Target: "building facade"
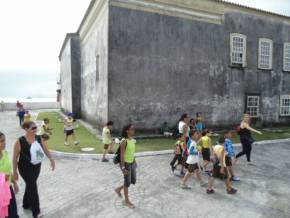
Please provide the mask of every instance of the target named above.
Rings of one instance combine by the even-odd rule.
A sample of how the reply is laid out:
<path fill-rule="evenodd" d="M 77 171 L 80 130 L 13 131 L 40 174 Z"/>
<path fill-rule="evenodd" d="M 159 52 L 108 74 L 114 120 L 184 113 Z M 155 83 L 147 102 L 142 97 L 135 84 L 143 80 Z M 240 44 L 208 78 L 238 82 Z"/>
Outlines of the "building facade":
<path fill-rule="evenodd" d="M 237 124 L 246 111 L 263 125 L 287 124 L 290 120 L 290 17 L 275 14 L 217 0 L 93 0 L 77 32 L 73 34 L 68 34 L 59 55 L 61 66 L 61 106 L 66 111 L 71 111 L 100 128 L 107 120 L 113 120 L 117 129 L 129 122 L 134 123 L 137 129 L 147 131 L 158 129 L 164 121 L 174 125 L 181 114 L 187 112 L 193 116 L 197 112 L 202 112 L 208 125 L 214 127 L 232 126 Z"/>

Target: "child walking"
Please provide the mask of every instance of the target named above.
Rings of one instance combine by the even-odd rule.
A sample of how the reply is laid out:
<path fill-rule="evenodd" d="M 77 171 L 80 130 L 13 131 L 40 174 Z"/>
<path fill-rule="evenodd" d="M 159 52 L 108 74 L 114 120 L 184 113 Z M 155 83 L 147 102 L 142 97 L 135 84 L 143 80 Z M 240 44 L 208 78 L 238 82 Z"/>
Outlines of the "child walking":
<path fill-rule="evenodd" d="M 211 159 L 210 159 L 212 151 L 212 142 L 210 137 L 209 136 L 209 132 L 208 130 L 204 130 L 202 133 L 202 138 L 201 136 L 200 142 L 202 146 L 202 155 L 203 161 L 204 163 L 203 168 L 205 172 L 209 173 L 211 171 L 208 168 L 209 162 L 210 164 Z"/>
<path fill-rule="evenodd" d="M 209 179 L 209 182 L 207 190 L 207 194 L 212 194 L 215 192 L 213 188 L 213 185 L 215 178 L 220 178 L 221 174 L 225 181 L 226 189 L 228 194 L 234 194 L 238 191 L 232 187 L 231 184 L 226 166 L 225 159 L 226 155 L 224 147 L 225 141 L 225 137 L 220 137 L 219 141 L 219 145 L 216 145 L 213 149 L 213 150 L 216 160 L 215 165 L 214 163 L 213 173 Z"/>
<path fill-rule="evenodd" d="M 175 170 L 178 165 L 182 166 L 182 156 L 183 148 L 182 150 L 183 144 L 183 143 L 181 139 L 179 139 L 175 144 L 174 158 L 172 160 L 170 164 L 172 172 L 173 174 Z M 175 165 L 176 163 L 177 161 L 177 165 Z"/>
<path fill-rule="evenodd" d="M 233 168 L 233 160 L 235 157 L 235 151 L 233 145 L 232 139 L 232 134 L 231 130 L 228 130 L 225 135 L 225 146 L 226 156 L 225 163 L 226 161 L 226 166 L 229 172 L 231 177 L 230 176 L 231 181 L 240 181 L 240 178 L 235 176 L 235 174 Z"/>
<path fill-rule="evenodd" d="M 199 163 L 198 165 L 199 160 L 198 153 L 198 149 L 197 142 L 199 138 L 199 135 L 197 131 L 195 130 L 191 130 L 190 133 L 190 138 L 188 143 L 189 145 L 189 149 L 188 147 L 189 154 L 187 158 L 186 162 L 188 165 L 188 170 L 185 175 L 183 179 L 182 178 L 181 188 L 186 189 L 190 189 L 190 188 L 186 183 L 188 180 L 192 175 L 195 172 L 197 178 L 199 182 L 201 187 L 203 187 L 207 185 L 208 184 L 204 183 L 201 177 L 199 167 Z"/>

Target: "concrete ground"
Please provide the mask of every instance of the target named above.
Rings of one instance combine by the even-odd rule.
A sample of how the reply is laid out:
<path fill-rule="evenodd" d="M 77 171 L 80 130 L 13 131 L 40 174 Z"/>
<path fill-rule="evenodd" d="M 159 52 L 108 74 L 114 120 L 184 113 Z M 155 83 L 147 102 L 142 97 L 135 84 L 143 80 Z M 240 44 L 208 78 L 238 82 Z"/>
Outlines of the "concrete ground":
<path fill-rule="evenodd" d="M 148 217 L 152 218 L 177 217 L 183 218 L 187 217 L 218 218 L 230 217 L 235 218 L 241 217 L 252 218 L 283 218 L 290 217 L 290 169 L 290 143 L 263 145 L 254 146 L 252 158 L 257 166 L 246 166 L 244 156 L 236 166 L 236 173 L 243 181 L 234 183 L 234 187 L 238 188 L 238 193 L 234 196 L 227 195 L 222 181 L 217 180 L 214 186 L 216 191 L 214 195 L 205 195 L 205 188 L 200 188 L 195 179 L 189 180 L 193 190 L 183 190 L 179 187 L 180 178 L 170 174 L 169 163 L 172 157 L 171 155 L 141 158 L 138 159 L 138 178 L 137 185 L 130 188 L 130 196 L 136 206 L 134 210 L 125 208 L 122 200 L 118 198 L 114 192 L 114 188 L 122 183 L 122 176 L 119 168 L 111 163 L 103 163 L 98 161 L 70 160 L 58 159 L 55 173 L 50 170 L 48 161 L 44 162 L 38 183 L 41 207 L 44 217 L 51 218 L 59 218 L 63 217 L 74 218 L 112 217 L 131 218 Z M 0 128 L 7 136 L 7 148 L 12 158 L 12 143 L 24 132 L 18 127 L 15 112 L 0 113 Z M 24 189 L 24 182 L 20 180 L 20 192 L 17 196 L 19 214 L 21 218 L 31 217 L 31 213 L 22 209 L 21 201 Z"/>

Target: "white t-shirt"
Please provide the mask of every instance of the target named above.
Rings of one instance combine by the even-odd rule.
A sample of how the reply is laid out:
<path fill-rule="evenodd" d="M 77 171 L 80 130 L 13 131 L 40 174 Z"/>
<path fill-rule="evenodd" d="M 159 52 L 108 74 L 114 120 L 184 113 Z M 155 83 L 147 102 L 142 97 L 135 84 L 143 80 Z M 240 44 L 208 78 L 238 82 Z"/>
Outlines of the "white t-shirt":
<path fill-rule="evenodd" d="M 186 126 L 186 123 L 182 121 L 180 121 L 178 125 L 178 129 L 180 134 L 183 134 L 183 130 L 185 124 Z M 187 131 L 187 132 L 186 136 L 189 137 L 189 132 L 190 130 L 188 126 Z"/>
<path fill-rule="evenodd" d="M 198 153 L 194 154 L 189 154 L 189 155 L 186 162 L 188 164 L 194 164 L 199 162 L 199 158 Z M 197 150 L 197 143 L 194 141 L 192 141 L 189 147 L 189 153 L 194 147 L 194 150 Z"/>
<path fill-rule="evenodd" d="M 65 121 L 64 125 L 64 129 L 67 131 L 73 130 L 74 128 L 73 123 L 73 119 L 67 118 Z"/>

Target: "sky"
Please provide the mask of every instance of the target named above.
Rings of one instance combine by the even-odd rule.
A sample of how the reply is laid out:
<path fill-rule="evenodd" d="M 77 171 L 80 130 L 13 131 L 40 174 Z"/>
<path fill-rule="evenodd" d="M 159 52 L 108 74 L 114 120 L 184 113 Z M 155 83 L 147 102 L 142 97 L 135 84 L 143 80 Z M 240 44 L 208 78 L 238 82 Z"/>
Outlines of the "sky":
<path fill-rule="evenodd" d="M 1 30 L 0 39 L 0 97 L 54 97 L 56 94 L 57 84 L 56 84 L 59 74 L 59 64 L 58 55 L 66 33 L 76 31 L 91 0 L 0 0 L 0 26 Z M 230 0 L 233 2 L 245 5 L 290 16 L 290 0 Z"/>

